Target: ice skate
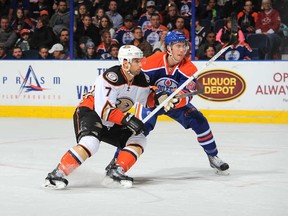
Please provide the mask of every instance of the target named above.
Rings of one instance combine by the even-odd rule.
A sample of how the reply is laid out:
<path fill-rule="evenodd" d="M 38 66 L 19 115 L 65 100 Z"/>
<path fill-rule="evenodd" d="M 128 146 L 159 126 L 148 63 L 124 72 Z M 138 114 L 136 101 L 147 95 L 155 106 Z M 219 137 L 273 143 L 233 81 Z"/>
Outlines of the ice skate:
<path fill-rule="evenodd" d="M 117 162 L 117 158 L 113 158 L 110 163 L 106 166 L 105 170 L 106 172 L 110 169 L 112 168 L 112 165 L 113 167 L 116 163 Z"/>
<path fill-rule="evenodd" d="M 41 186 L 44 188 L 55 189 L 61 189 L 65 188 L 68 184 L 68 180 L 64 178 L 64 174 L 60 170 L 56 168 L 50 173 L 48 175 L 45 179 L 45 183 Z"/>
<path fill-rule="evenodd" d="M 110 168 L 107 170 L 106 175 L 106 176 L 103 183 L 106 185 L 112 185 L 113 183 L 117 183 L 117 185 L 121 184 L 120 185 L 125 188 L 131 188 L 133 184 L 133 178 L 129 177 L 130 176 L 125 175 L 123 168 L 121 166 L 117 165 L 115 164 L 116 163 L 112 164 Z M 110 165 L 109 163 L 108 167 Z"/>
<path fill-rule="evenodd" d="M 210 166 L 214 169 L 216 174 L 223 175 L 229 175 L 228 168 L 229 170 L 229 165 L 217 156 L 208 156 L 209 162 L 210 162 Z"/>

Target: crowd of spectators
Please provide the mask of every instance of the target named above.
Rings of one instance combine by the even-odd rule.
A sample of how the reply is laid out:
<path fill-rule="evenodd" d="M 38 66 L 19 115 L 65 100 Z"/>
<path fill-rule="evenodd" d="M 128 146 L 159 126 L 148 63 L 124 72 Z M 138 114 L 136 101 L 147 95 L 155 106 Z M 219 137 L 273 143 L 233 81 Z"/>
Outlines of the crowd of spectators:
<path fill-rule="evenodd" d="M 70 19 L 69 6 L 66 0 L 49 1 L 45 0 L 0 0 L 0 59 L 70 59 L 69 37 Z"/>
<path fill-rule="evenodd" d="M 227 45 L 231 31 L 231 14 L 235 13 L 238 20 L 239 28 L 238 33 L 239 39 L 237 44 L 225 53 L 220 59 L 231 60 L 248 60 L 253 58 L 253 49 L 247 42 L 247 38 L 258 33 L 266 36 L 269 42 L 266 48 L 256 52 L 266 52 L 265 59 L 281 59 L 281 54 L 287 45 L 288 23 L 287 18 L 288 0 L 195 0 L 195 32 L 191 32 L 192 20 L 192 0 L 74 0 L 73 7 L 74 11 L 73 30 L 73 55 L 72 59 L 116 59 L 120 46 L 127 44 L 132 44 L 142 49 L 146 57 L 155 52 L 165 51 L 164 40 L 166 34 L 170 31 L 179 31 L 183 33 L 195 50 L 195 59 L 209 59 L 223 47 Z M 0 0 L 0 59 L 70 59 L 70 9 L 68 0 Z M 195 34 L 195 42 L 191 43 L 191 33 Z"/>

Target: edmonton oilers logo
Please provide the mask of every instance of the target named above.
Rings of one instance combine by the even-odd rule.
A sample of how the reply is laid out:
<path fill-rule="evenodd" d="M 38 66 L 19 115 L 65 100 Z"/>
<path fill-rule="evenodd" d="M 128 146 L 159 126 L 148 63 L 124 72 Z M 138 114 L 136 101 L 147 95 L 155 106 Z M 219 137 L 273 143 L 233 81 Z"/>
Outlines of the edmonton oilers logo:
<path fill-rule="evenodd" d="M 167 78 L 168 77 L 164 77 L 160 79 L 155 83 L 155 84 L 161 92 L 162 91 L 174 91 L 178 86 L 178 82 L 175 81 L 175 80 Z"/>

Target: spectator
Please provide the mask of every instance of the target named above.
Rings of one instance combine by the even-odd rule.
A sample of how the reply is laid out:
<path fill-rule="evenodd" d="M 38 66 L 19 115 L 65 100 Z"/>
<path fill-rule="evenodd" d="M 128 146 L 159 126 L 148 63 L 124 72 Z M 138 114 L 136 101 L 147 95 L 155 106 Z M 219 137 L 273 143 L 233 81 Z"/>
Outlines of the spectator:
<path fill-rule="evenodd" d="M 91 14 L 90 12 L 92 8 L 93 5 L 92 4 L 91 0 L 74 0 L 74 9 L 76 13 L 76 11 L 80 12 L 80 8 L 83 4 L 85 8 L 86 9 L 86 13 Z"/>
<path fill-rule="evenodd" d="M 185 21 L 184 17 L 181 16 L 177 17 L 175 24 L 175 28 L 172 30 L 175 31 L 183 33 L 188 41 L 191 41 L 190 34 L 190 33 L 185 27 Z"/>
<path fill-rule="evenodd" d="M 30 9 L 30 1 L 28 0 L 10 0 L 9 8 L 8 19 L 10 23 L 14 17 L 15 19 L 16 15 L 16 12 L 18 8 L 22 9 L 24 12 L 24 17 L 27 17 L 29 13 Z"/>
<path fill-rule="evenodd" d="M 101 39 L 102 43 L 97 47 L 96 52 L 99 60 L 101 57 L 102 59 L 106 59 L 110 54 L 109 55 L 109 50 L 112 44 L 112 40 L 110 32 L 106 30 L 105 30 L 103 31 L 102 31 L 101 35 Z"/>
<path fill-rule="evenodd" d="M 142 29 L 142 28 L 138 26 L 134 28 L 133 33 L 134 40 L 131 41 L 131 45 L 133 45 L 137 47 L 143 52 L 143 56 L 146 57 L 150 56 L 152 53 L 152 49 L 153 47 L 144 39 Z"/>
<path fill-rule="evenodd" d="M 108 30 L 110 32 L 111 36 L 111 38 L 114 38 L 115 33 L 115 29 L 113 28 L 113 24 L 108 16 L 105 14 L 104 16 L 100 18 L 100 22 L 99 31 L 102 32 L 104 30 Z"/>
<path fill-rule="evenodd" d="M 20 31 L 23 29 L 28 29 L 33 31 L 35 27 L 35 23 L 29 18 L 28 17 L 24 17 L 24 13 L 22 9 L 20 8 L 19 7 L 16 11 L 16 16 L 11 22 L 11 27 L 20 37 Z"/>
<path fill-rule="evenodd" d="M 77 11 L 76 12 L 78 13 L 74 14 L 74 30 L 76 30 L 77 29 L 79 25 L 83 25 L 82 20 L 84 17 L 84 15 L 86 15 L 88 11 L 85 4 L 80 4 Z"/>
<path fill-rule="evenodd" d="M 271 1 L 269 0 L 263 0 L 262 3 L 263 11 L 259 12 L 258 14 L 258 18 L 256 24 L 256 29 L 255 33 L 260 34 L 264 34 L 268 36 L 270 46 L 269 49 L 268 58 L 271 59 L 280 59 L 279 47 L 281 43 L 281 39 L 279 35 L 277 33 L 279 30 L 281 21 L 280 16 L 278 11 L 272 8 Z"/>
<path fill-rule="evenodd" d="M 238 23 L 241 29 L 244 34 L 253 33 L 255 33 L 255 26 L 257 19 L 258 15 L 257 13 L 253 11 L 253 4 L 251 0 L 247 0 L 245 1 L 244 10 L 240 12 L 239 12 L 237 16 L 238 20 Z"/>
<path fill-rule="evenodd" d="M 2 18 L 1 16 L 0 27 L 0 43 L 4 43 L 5 45 L 6 51 L 7 51 L 12 48 L 17 40 L 17 34 L 10 28 L 9 23 L 8 17 L 4 16 Z"/>
<path fill-rule="evenodd" d="M 110 47 L 109 51 L 110 57 L 105 58 L 107 59 L 114 60 L 118 60 L 119 45 L 115 44 L 112 44 Z"/>
<path fill-rule="evenodd" d="M 0 60 L 7 59 L 7 55 L 6 50 L 4 43 L 0 43 Z"/>
<path fill-rule="evenodd" d="M 182 0 L 178 2 L 178 7 L 180 11 L 180 14 L 184 19 L 185 28 L 189 30 L 190 32 L 191 24 L 190 26 L 190 22 L 192 19 L 192 1 L 190 0 Z M 197 4 L 196 0 L 195 3 Z"/>
<path fill-rule="evenodd" d="M 174 4 L 170 4 L 172 5 L 168 6 L 167 11 L 168 9 L 168 13 L 164 16 L 163 21 L 163 25 L 167 27 L 169 31 L 171 31 L 175 28 L 175 24 L 176 20 L 179 15 L 179 12 L 177 6 Z"/>
<path fill-rule="evenodd" d="M 48 25 L 48 21 L 46 17 L 42 16 L 40 16 L 39 18 L 38 16 L 36 27 L 31 39 L 30 43 L 30 47 L 33 49 L 38 50 L 40 46 L 45 46 L 50 47 L 56 42 L 56 38 L 54 33 L 51 27 L 49 26 Z"/>
<path fill-rule="evenodd" d="M 54 44 L 50 50 L 48 52 L 53 55 L 53 58 L 58 60 L 69 59 L 69 56 L 65 54 L 64 49 L 64 47 L 59 43 L 55 43 L 57 44 Z"/>
<path fill-rule="evenodd" d="M 24 57 L 22 49 L 19 47 L 13 47 L 12 52 L 12 59 L 17 59 L 17 60 L 21 59 L 25 59 L 25 57 Z"/>
<path fill-rule="evenodd" d="M 204 50 L 204 54 L 203 58 L 200 59 L 203 60 L 208 60 L 212 58 L 215 54 L 216 53 L 216 49 L 214 45 L 207 45 Z"/>
<path fill-rule="evenodd" d="M 160 49 L 162 51 L 160 52 L 165 52 L 166 50 L 165 42 L 165 38 L 168 32 L 168 31 L 165 30 L 165 31 L 160 32 L 160 40 L 155 43 L 153 47 L 153 54 L 156 49 Z"/>
<path fill-rule="evenodd" d="M 192 7 L 192 1 L 190 0 L 181 0 L 179 3 L 179 5 L 180 15 L 189 18 L 187 19 L 191 19 L 191 17 L 192 13 L 191 15 Z"/>
<path fill-rule="evenodd" d="M 86 47 L 85 45 L 86 49 L 85 56 L 84 55 L 83 59 L 97 59 L 97 56 L 95 50 L 95 44 L 91 41 L 89 41 L 86 43 Z"/>
<path fill-rule="evenodd" d="M 207 47 L 209 45 L 214 45 L 216 49 L 216 53 L 217 52 L 222 48 L 222 45 L 218 42 L 216 40 L 216 36 L 215 32 L 211 31 L 207 33 L 205 40 L 199 47 L 197 54 L 197 58 L 199 59 L 203 59 L 205 54 L 205 47 Z"/>
<path fill-rule="evenodd" d="M 70 41 L 69 30 L 68 30 L 64 28 L 64 29 L 61 30 L 59 38 L 59 43 L 63 46 L 65 54 L 68 55 L 69 53 L 70 47 L 70 43 L 69 45 Z"/>
<path fill-rule="evenodd" d="M 140 19 L 139 17 L 137 26 L 141 26 L 143 32 L 146 27 L 151 25 L 151 18 L 153 14 L 158 14 L 160 22 L 161 24 L 163 19 L 161 14 L 157 11 L 156 12 L 155 3 L 154 1 L 147 1 L 146 6 L 146 12 L 141 14 Z"/>
<path fill-rule="evenodd" d="M 144 39 L 148 41 L 152 46 L 158 41 L 160 40 L 160 32 L 164 31 L 165 29 L 166 31 L 168 30 L 165 26 L 160 24 L 160 18 L 159 14 L 155 13 L 156 14 L 151 15 L 151 25 L 147 26 L 144 30 Z"/>
<path fill-rule="evenodd" d="M 201 43 L 204 41 L 207 34 L 208 29 L 207 29 L 203 26 L 201 24 L 199 18 L 196 18 L 195 23 L 195 52 L 197 53 L 198 50 Z"/>
<path fill-rule="evenodd" d="M 225 22 L 225 24 L 218 32 L 216 36 L 216 41 L 220 42 L 223 45 L 229 42 L 231 33 L 231 25 L 232 27 L 231 19 L 229 18 L 227 18 Z M 245 40 L 245 38 L 243 33 L 239 27 L 238 29 L 238 39 L 240 42 L 244 42 Z"/>
<path fill-rule="evenodd" d="M 50 18 L 49 13 L 47 10 L 41 10 L 39 14 L 40 16 L 45 17 L 48 21 L 50 19 L 49 16 Z"/>
<path fill-rule="evenodd" d="M 81 47 L 85 49 L 85 43 L 86 44 L 88 39 L 90 38 L 97 47 L 100 43 L 100 40 L 99 29 L 95 26 L 92 24 L 92 20 L 90 16 L 91 15 L 86 14 L 83 19 L 82 22 L 83 22 L 83 26 L 79 26 L 79 27 L 74 34 L 74 38 L 75 42 L 79 45 L 83 43 L 84 47 Z"/>
<path fill-rule="evenodd" d="M 131 42 L 134 38 L 133 33 L 132 33 L 135 26 L 134 22 L 133 21 L 133 16 L 131 15 L 127 15 L 124 20 L 124 25 L 122 26 L 116 31 L 114 39 L 120 46 L 128 44 L 132 43 Z"/>
<path fill-rule="evenodd" d="M 20 47 L 22 51 L 26 51 L 30 50 L 30 30 L 28 29 L 22 29 L 20 33 L 20 38 L 16 41 L 15 46 Z"/>
<path fill-rule="evenodd" d="M 99 28 L 100 26 L 100 19 L 104 16 L 105 12 L 103 8 L 99 7 L 101 8 L 97 8 L 95 14 L 96 15 L 92 17 L 92 22 L 95 26 Z"/>
<path fill-rule="evenodd" d="M 225 60 L 233 61 L 242 60 L 251 60 L 252 56 L 252 50 L 248 44 L 244 42 L 240 42 L 238 39 L 238 44 L 234 45 L 228 49 L 228 50 L 224 52 L 220 58 L 224 59 Z M 224 46 L 225 47 L 227 44 L 224 45 Z"/>
<path fill-rule="evenodd" d="M 43 0 L 40 0 L 36 1 L 30 1 L 30 7 L 29 18 L 30 16 L 32 20 L 37 20 L 38 17 L 42 15 L 40 14 L 42 11 L 46 11 L 45 13 L 50 17 L 51 14 L 52 16 L 52 9 L 53 1 Z"/>
<path fill-rule="evenodd" d="M 92 4 L 92 9 L 91 7 L 90 13 L 91 15 L 96 13 L 97 9 L 101 8 L 105 11 L 107 11 L 109 6 L 109 3 L 111 2 L 104 0 L 91 0 Z"/>
<path fill-rule="evenodd" d="M 216 6 L 216 0 L 209 0 L 209 1 L 208 5 L 203 8 L 201 12 L 200 19 L 202 19 L 207 20 L 211 22 L 211 26 L 214 26 L 215 21 L 219 19 L 220 19 L 220 12 L 219 7 Z"/>
<path fill-rule="evenodd" d="M 121 27 L 123 23 L 123 18 L 117 11 L 117 1 L 115 0 L 111 0 L 109 4 L 109 12 L 108 10 L 105 14 L 109 17 L 113 24 L 113 27 L 115 31 Z"/>
<path fill-rule="evenodd" d="M 44 46 L 40 46 L 38 52 L 38 59 L 46 60 L 47 59 L 51 59 L 51 57 L 48 51 L 49 49 L 48 47 Z"/>
<path fill-rule="evenodd" d="M 53 30 L 56 35 L 59 36 L 60 32 L 63 28 L 69 29 L 70 23 L 70 16 L 69 11 L 67 8 L 67 4 L 66 0 L 59 0 L 58 4 L 57 5 L 57 10 L 55 14 L 53 14 L 51 18 L 49 23 Z"/>

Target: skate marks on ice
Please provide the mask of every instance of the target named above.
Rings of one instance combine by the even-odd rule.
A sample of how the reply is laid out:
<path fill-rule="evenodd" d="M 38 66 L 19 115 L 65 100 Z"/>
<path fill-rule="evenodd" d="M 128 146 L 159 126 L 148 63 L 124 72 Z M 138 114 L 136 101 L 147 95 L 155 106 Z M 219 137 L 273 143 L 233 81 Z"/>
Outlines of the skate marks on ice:
<path fill-rule="evenodd" d="M 148 138 L 149 142 L 144 154 L 140 157 L 135 166 L 127 174 L 135 179 L 132 189 L 113 188 L 105 187 L 101 183 L 105 175 L 105 168 L 112 158 L 115 148 L 105 144 L 100 147 L 99 151 L 67 178 L 69 183 L 66 189 L 58 191 L 42 189 L 40 186 L 49 172 L 56 166 L 60 158 L 67 149 L 75 144 L 75 139 L 71 120 L 52 119 L 19 119 L 1 118 L 0 159 L 0 196 L 1 214 L 12 216 L 50 215 L 56 208 L 59 215 L 98 215 L 115 216 L 120 209 L 127 216 L 136 216 L 148 216 L 160 215 L 171 216 L 206 215 L 221 216 L 225 215 L 242 216 L 258 215 L 265 216 L 282 216 L 287 214 L 286 201 L 288 194 L 288 172 L 287 168 L 288 160 L 288 125 L 228 124 L 211 124 L 219 149 L 219 156 L 225 160 L 230 166 L 230 176 L 220 176 L 215 174 L 201 148 L 196 142 L 195 136 L 190 132 L 171 122 L 158 122 L 155 129 Z"/>

